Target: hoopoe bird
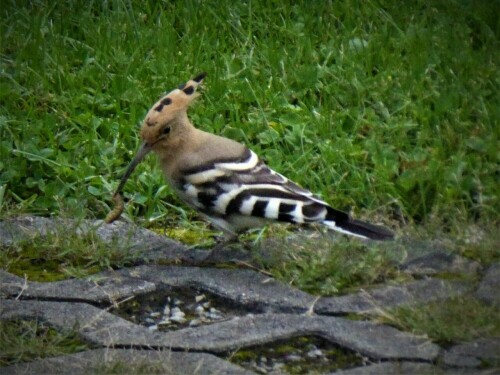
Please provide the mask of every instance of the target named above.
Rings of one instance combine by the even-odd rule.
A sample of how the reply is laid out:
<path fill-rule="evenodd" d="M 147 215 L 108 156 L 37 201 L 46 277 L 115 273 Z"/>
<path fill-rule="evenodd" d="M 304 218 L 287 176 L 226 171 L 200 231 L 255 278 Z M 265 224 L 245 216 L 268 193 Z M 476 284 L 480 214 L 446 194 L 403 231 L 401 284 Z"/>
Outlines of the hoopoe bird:
<path fill-rule="evenodd" d="M 227 241 L 235 240 L 239 232 L 275 221 L 299 224 L 321 223 L 330 229 L 349 235 L 366 239 L 385 240 L 393 238 L 393 233 L 384 227 L 353 219 L 347 214 L 333 208 L 327 203 L 268 167 L 253 151 L 236 141 L 200 130 L 193 126 L 187 116 L 188 107 L 198 95 L 197 89 L 204 79 L 206 74 L 202 73 L 161 98 L 148 112 L 142 125 L 140 133 L 143 143 L 122 179 L 115 195 L 118 212 L 109 215 L 106 221 L 110 222 L 118 217 L 123 209 L 123 202 L 120 195 L 125 182 L 139 162 L 151 151 L 156 152 L 168 183 L 186 204 L 202 214 L 225 234 Z"/>

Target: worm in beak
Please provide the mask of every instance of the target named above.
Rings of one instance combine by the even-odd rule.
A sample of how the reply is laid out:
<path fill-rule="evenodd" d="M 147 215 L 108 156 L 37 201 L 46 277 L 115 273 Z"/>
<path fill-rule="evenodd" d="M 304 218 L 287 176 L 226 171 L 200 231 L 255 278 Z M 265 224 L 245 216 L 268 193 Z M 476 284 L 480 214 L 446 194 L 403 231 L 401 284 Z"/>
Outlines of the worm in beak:
<path fill-rule="evenodd" d="M 143 159 L 152 149 L 152 148 L 148 143 L 144 142 L 141 146 L 134 158 L 129 165 L 125 173 L 121 178 L 120 183 L 113 196 L 113 200 L 115 207 L 109 212 L 104 221 L 109 224 L 118 219 L 122 213 L 124 209 L 124 203 L 123 198 L 121 193 L 126 182 L 130 176 L 137 166 Z"/>

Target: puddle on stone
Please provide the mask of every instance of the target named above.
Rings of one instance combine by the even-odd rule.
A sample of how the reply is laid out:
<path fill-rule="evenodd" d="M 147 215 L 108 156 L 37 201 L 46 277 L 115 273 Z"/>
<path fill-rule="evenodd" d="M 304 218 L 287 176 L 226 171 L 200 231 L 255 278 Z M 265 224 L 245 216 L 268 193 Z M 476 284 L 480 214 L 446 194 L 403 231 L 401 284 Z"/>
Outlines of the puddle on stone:
<path fill-rule="evenodd" d="M 360 354 L 332 343 L 327 340 L 320 337 L 312 336 L 303 336 L 259 346 L 249 347 L 230 354 L 226 358 L 230 361 L 243 367 L 261 374 L 266 374 L 274 372 L 281 372 L 291 374 L 320 374 L 329 373 L 341 369 L 346 369 L 360 366 L 365 364 L 365 360 Z"/>
<path fill-rule="evenodd" d="M 134 323 L 146 326 L 151 330 L 158 330 L 162 331 L 175 330 L 188 327 L 195 327 L 213 323 L 230 319 L 237 316 L 243 316 L 251 312 L 238 307 L 222 298 L 206 292 L 193 288 L 165 288 L 158 291 L 138 296 L 133 299 L 120 304 L 117 308 L 110 309 L 110 312 Z"/>

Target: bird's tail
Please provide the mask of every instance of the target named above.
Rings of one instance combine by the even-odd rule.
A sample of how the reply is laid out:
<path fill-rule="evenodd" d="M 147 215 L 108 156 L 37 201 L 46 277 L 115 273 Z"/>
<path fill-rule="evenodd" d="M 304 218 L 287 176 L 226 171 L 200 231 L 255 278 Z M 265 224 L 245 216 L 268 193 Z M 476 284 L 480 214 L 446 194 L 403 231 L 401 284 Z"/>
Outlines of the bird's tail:
<path fill-rule="evenodd" d="M 357 220 L 350 218 L 348 214 L 334 209 L 330 207 L 327 207 L 327 214 L 323 222 L 328 228 L 342 233 L 367 239 L 380 240 L 390 240 L 394 238 L 394 234 L 388 229 L 384 227 Z"/>

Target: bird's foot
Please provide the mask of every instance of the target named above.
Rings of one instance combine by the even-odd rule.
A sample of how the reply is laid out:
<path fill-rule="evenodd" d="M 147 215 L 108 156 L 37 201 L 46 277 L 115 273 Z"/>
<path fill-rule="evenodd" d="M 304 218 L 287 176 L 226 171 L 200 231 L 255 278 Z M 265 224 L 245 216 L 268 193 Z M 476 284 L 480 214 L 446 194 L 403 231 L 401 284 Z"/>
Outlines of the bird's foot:
<path fill-rule="evenodd" d="M 247 260 L 250 258 L 249 252 L 251 248 L 248 243 L 243 243 L 239 242 L 237 236 L 220 242 L 215 245 L 210 251 L 208 255 L 203 259 L 202 264 L 214 264 L 235 263 L 239 263 L 242 259 Z"/>

